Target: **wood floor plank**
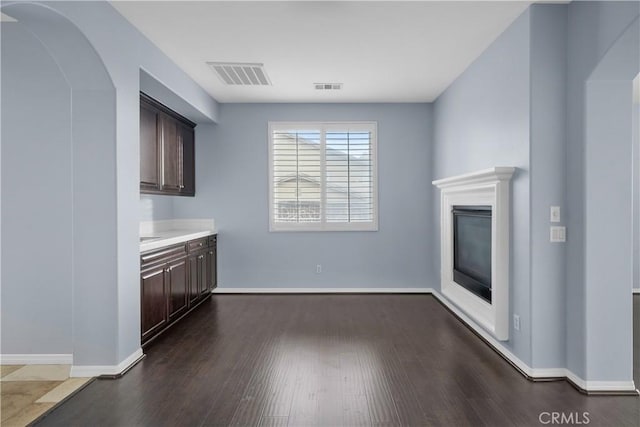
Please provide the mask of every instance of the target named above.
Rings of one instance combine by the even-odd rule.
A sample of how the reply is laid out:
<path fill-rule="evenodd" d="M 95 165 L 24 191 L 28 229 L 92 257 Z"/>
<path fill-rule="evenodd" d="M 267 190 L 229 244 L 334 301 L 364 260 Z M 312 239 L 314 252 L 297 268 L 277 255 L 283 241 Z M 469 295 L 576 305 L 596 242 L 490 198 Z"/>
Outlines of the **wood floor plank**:
<path fill-rule="evenodd" d="M 379 364 L 378 354 L 371 348 L 365 348 L 360 353 L 360 364 L 363 370 L 363 377 L 372 425 L 400 425 L 400 420 L 398 416 L 396 405 L 391 392 L 386 375 Z"/>
<path fill-rule="evenodd" d="M 580 394 L 566 382 L 534 383 L 527 380 L 429 295 L 216 295 L 146 349 L 147 357 L 120 380 L 96 380 L 38 422 L 39 426 L 93 425 L 100 426 L 194 426 L 234 425 L 257 426 L 369 426 L 373 425 L 494 426 L 538 426 L 541 412 L 589 413 L 590 426 L 639 426 L 640 397 L 591 397 Z M 634 315 L 640 319 L 640 295 L 634 298 Z M 637 358 L 640 327 L 633 332 Z M 633 377 L 640 381 L 636 367 Z"/>
<path fill-rule="evenodd" d="M 225 382 L 221 386 L 226 392 L 220 395 L 209 407 L 209 412 L 202 424 L 207 426 L 222 425 L 231 425 L 234 416 L 245 399 L 251 399 L 251 393 L 250 382 L 256 373 L 261 371 L 261 365 L 265 351 L 267 351 L 269 343 L 268 325 L 277 313 L 268 311 L 262 307 L 254 312 L 262 321 L 250 330 L 246 331 L 247 335 L 244 336 L 244 351 L 241 351 Z M 261 414 L 252 412 L 256 417 L 253 425 L 257 424 Z M 249 342 L 253 346 L 252 351 L 245 351 Z"/>
<path fill-rule="evenodd" d="M 262 417 L 260 422 L 259 425 L 261 427 L 284 427 L 288 426 L 288 417 L 268 416 L 266 417 Z"/>
<path fill-rule="evenodd" d="M 367 397 L 363 394 L 342 394 L 342 421 L 341 425 L 350 426 L 368 426 L 372 425 Z"/>

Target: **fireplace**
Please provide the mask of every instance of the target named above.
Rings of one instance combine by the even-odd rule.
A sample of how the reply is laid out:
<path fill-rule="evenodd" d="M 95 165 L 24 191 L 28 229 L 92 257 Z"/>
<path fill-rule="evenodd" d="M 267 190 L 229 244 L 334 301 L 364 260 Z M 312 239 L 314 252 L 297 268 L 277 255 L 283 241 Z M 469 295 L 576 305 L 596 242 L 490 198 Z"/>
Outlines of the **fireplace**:
<path fill-rule="evenodd" d="M 511 167 L 495 167 L 475 172 L 441 179 L 433 182 L 441 191 L 441 277 L 440 290 L 445 298 L 468 316 L 473 323 L 469 323 L 472 328 L 481 328 L 490 333 L 499 340 L 509 340 L 509 278 L 510 180 L 516 169 Z"/>
<path fill-rule="evenodd" d="M 483 205 L 476 206 L 454 206 L 452 210 L 453 220 L 453 280 L 466 289 L 489 303 L 492 303 L 491 284 L 491 221 L 492 211 L 491 206 Z"/>

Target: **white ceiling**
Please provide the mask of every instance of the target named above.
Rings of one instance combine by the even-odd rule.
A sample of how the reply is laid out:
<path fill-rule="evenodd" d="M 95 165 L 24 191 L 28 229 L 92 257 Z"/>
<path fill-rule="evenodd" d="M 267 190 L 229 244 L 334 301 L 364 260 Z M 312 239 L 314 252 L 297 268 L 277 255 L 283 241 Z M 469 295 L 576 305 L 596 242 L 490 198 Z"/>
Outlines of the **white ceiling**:
<path fill-rule="evenodd" d="M 487 1 L 335 2 L 285 1 L 281 2 L 211 1 L 115 1 L 112 5 L 219 102 L 432 102 L 532 3 L 527 1 Z M 206 61 L 263 63 L 273 86 L 227 86 L 214 74 Z M 338 82 L 344 84 L 342 91 L 315 91 L 312 84 L 318 82 Z"/>

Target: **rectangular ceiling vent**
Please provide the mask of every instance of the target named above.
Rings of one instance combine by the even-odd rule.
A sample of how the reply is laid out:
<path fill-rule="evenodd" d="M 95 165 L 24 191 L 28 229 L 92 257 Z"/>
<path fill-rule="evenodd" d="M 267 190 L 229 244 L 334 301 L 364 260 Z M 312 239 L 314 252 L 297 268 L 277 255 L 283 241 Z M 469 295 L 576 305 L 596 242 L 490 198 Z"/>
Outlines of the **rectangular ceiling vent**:
<path fill-rule="evenodd" d="M 226 85 L 242 85 L 249 86 L 272 85 L 267 75 L 263 64 L 259 63 L 236 63 L 214 62 L 206 62 Z"/>
<path fill-rule="evenodd" d="M 316 90 L 341 90 L 343 85 L 342 83 L 314 83 L 314 86 Z"/>

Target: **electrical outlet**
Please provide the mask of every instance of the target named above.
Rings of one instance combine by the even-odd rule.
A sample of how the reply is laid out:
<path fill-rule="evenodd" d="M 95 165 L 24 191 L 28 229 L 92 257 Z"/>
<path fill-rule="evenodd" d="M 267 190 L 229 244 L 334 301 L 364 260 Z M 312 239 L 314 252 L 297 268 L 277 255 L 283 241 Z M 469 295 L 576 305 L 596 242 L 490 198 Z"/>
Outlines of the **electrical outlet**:
<path fill-rule="evenodd" d="M 550 242 L 566 242 L 566 227 L 562 226 L 551 226 L 550 229 Z"/>
<path fill-rule="evenodd" d="M 317 264 L 316 269 L 316 273 L 318 274 L 322 273 L 322 266 L 321 264 Z"/>
<path fill-rule="evenodd" d="M 520 319 L 519 315 L 515 314 L 514 315 L 514 329 L 519 331 L 520 329 Z"/>
<path fill-rule="evenodd" d="M 561 222 L 560 206 L 551 206 L 550 209 L 550 222 L 554 223 L 558 223 Z"/>

